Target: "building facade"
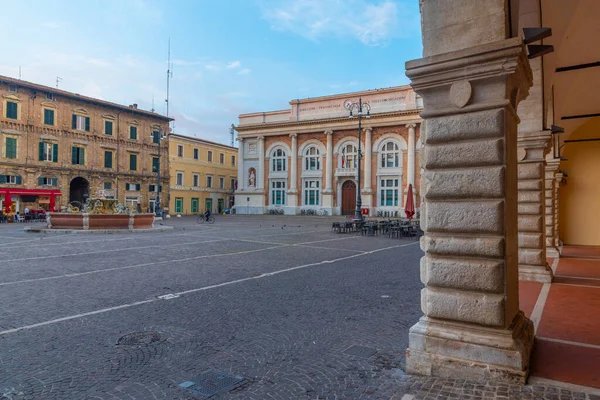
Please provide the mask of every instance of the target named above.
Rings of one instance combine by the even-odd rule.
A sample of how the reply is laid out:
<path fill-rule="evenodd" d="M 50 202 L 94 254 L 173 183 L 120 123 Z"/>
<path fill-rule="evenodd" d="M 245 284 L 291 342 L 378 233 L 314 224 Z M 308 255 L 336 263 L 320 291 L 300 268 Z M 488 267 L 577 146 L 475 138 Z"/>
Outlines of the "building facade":
<path fill-rule="evenodd" d="M 0 189 L 0 207 L 11 196 L 11 213 L 25 209 L 59 209 L 71 202 L 84 202 L 88 197 L 105 196 L 115 198 L 125 204 L 132 204 L 144 211 L 152 209 L 156 192 L 156 169 L 159 164 L 157 132 L 167 132 L 169 118 L 147 111 L 137 109 L 137 104 L 128 107 L 16 79 L 0 76 Z M 160 163 L 164 178 L 163 185 L 168 188 L 168 149 L 165 142 Z"/>
<path fill-rule="evenodd" d="M 230 208 L 235 204 L 233 195 L 237 181 L 237 174 L 238 152 L 237 148 L 197 138 L 170 133 L 169 137 L 170 193 L 170 213 L 175 214 L 193 214 L 204 213 L 207 209 L 214 213 L 220 213 L 224 210 Z"/>
<path fill-rule="evenodd" d="M 362 213 L 372 216 L 401 216 L 405 205 L 408 185 L 412 184 L 417 208 L 419 205 L 419 156 L 417 150 L 420 146 L 420 100 L 409 86 L 389 88 L 291 101 L 289 110 L 240 115 L 237 128 L 239 145 L 238 183 L 235 211 L 240 214 L 262 214 L 274 210 L 280 210 L 286 214 L 300 214 L 308 210 L 327 215 L 353 215 L 356 207 L 358 178 L 358 119 L 350 118 L 346 103 L 361 100 L 370 110 L 368 119 L 363 115 L 361 137 L 361 182 Z"/>

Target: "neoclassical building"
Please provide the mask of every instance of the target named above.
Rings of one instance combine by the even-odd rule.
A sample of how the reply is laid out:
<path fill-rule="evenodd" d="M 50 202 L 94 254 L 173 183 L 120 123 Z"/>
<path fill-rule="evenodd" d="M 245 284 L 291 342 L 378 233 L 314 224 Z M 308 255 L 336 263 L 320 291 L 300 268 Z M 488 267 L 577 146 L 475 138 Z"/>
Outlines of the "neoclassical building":
<path fill-rule="evenodd" d="M 153 209 L 157 191 L 157 172 L 160 154 L 161 184 L 164 188 L 163 198 L 168 198 L 168 147 L 165 139 L 160 145 L 162 150 L 159 154 L 159 132 L 168 132 L 170 119 L 154 112 L 138 109 L 136 105 L 126 106 L 0 75 L 0 207 L 4 206 L 8 195 L 11 199 L 9 213 L 21 212 L 25 209 L 59 209 L 71 202 L 84 202 L 87 198 L 102 194 L 143 210 Z"/>
<path fill-rule="evenodd" d="M 238 186 L 236 191 L 235 210 L 237 214 L 261 214 L 273 209 L 280 209 L 286 214 L 299 214 L 305 209 L 329 215 L 353 215 L 356 207 L 358 162 L 358 118 L 349 118 L 349 112 L 343 104 L 360 100 L 370 106 L 370 118 L 362 117 L 361 148 L 362 153 L 360 186 L 363 214 L 387 216 L 402 215 L 409 183 L 413 185 L 416 204 L 419 208 L 419 156 L 417 150 L 420 146 L 420 100 L 408 85 L 382 89 L 290 101 L 291 106 L 288 110 L 241 114 L 237 128 L 239 145 Z"/>

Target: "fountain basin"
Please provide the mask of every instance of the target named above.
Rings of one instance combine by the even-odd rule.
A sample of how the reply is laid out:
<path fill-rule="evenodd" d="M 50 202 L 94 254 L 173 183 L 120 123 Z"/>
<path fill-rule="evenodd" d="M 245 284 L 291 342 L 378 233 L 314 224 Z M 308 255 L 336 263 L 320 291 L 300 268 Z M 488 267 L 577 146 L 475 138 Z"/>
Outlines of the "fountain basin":
<path fill-rule="evenodd" d="M 48 215 L 48 228 L 55 229 L 95 230 L 118 229 L 130 230 L 131 229 L 146 229 L 153 228 L 154 218 L 154 214 L 85 214 L 87 213 L 79 214 L 50 212 Z"/>

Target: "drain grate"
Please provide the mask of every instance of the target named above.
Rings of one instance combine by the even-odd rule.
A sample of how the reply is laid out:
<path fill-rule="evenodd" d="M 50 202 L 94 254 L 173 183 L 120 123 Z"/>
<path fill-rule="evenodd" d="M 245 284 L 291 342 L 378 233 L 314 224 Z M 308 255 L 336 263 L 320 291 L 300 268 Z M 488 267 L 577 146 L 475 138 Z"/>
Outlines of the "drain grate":
<path fill-rule="evenodd" d="M 223 392 L 227 392 L 235 388 L 245 381 L 243 376 L 235 376 L 213 370 L 209 370 L 188 381 L 183 382 L 179 386 L 187 390 L 194 395 L 206 397 L 210 397 Z"/>
<path fill-rule="evenodd" d="M 344 351 L 344 353 L 350 355 L 364 358 L 368 358 L 377 353 L 377 350 L 375 349 L 362 346 L 353 345 Z"/>
<path fill-rule="evenodd" d="M 128 334 L 122 337 L 117 341 L 117 345 L 130 346 L 143 345 L 147 345 L 161 340 L 165 336 L 160 333 L 153 331 L 146 331 L 144 332 L 137 332 Z"/>

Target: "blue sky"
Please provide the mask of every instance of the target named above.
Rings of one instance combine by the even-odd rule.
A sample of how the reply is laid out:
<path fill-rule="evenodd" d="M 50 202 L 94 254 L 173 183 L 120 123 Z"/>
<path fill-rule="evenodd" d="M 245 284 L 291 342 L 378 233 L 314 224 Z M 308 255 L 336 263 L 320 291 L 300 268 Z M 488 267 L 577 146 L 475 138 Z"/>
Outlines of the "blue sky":
<path fill-rule="evenodd" d="M 173 67 L 170 96 L 170 115 L 176 118 L 173 131 L 224 143 L 229 143 L 229 127 L 241 113 L 286 109 L 292 99 L 318 96 L 406 84 L 404 61 L 421 57 L 422 51 L 418 0 L 167 0 L 21 0 L 3 3 L 4 20 L 0 27 L 0 35 L 4 38 L 0 74 L 18 78 L 20 65 L 23 79 L 54 87 L 59 76 L 59 88 L 127 105 L 137 103 L 142 109 L 151 109 L 153 96 L 156 111 L 165 114 L 167 47 L 170 36 Z"/>

